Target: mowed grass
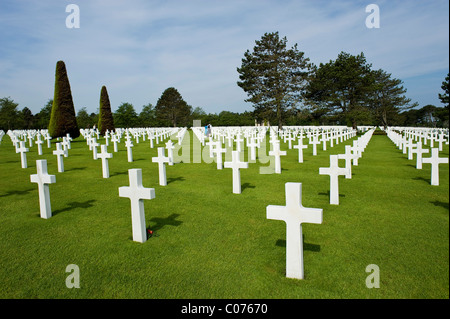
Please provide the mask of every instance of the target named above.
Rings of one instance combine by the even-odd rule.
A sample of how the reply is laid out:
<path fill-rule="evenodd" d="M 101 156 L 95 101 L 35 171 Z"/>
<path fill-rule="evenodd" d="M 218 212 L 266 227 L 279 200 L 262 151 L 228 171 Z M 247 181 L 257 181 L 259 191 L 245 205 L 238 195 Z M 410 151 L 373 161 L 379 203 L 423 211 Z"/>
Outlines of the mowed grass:
<path fill-rule="evenodd" d="M 151 161 L 158 151 L 141 140 L 133 149 L 134 162 L 128 163 L 124 140 L 109 161 L 110 179 L 102 179 L 101 160 L 94 160 L 83 138 L 74 140 L 68 157 L 64 159 L 65 172 L 58 173 L 53 141 L 52 150 L 43 145 L 44 155 L 38 157 L 36 145 L 29 150 L 27 170 L 20 167 L 20 154 L 16 154 L 8 136 L 4 136 L 0 149 L 0 298 L 293 298 L 449 298 L 449 193 L 448 164 L 440 165 L 440 186 L 430 186 L 430 164 L 420 170 L 385 136 L 373 135 L 357 166 L 352 167 L 352 180 L 339 177 L 340 205 L 329 205 L 329 176 L 319 175 L 319 167 L 329 167 L 329 155 L 344 153 L 344 146 L 352 143 L 354 138 L 324 150 L 318 145 L 318 155 L 313 157 L 311 144 L 304 152 L 304 163 L 297 163 L 297 149 L 288 150 L 287 144 L 281 143 L 281 148 L 289 153 L 281 159 L 283 174 L 260 174 L 260 168 L 269 166 L 265 155 L 241 171 L 242 194 L 232 194 L 232 169 L 216 170 L 216 163 L 193 163 L 195 153 L 200 147 L 192 132 L 183 140 L 183 147 L 177 152 L 185 162 L 166 167 L 168 186 L 159 186 L 157 164 Z M 285 205 L 285 182 L 301 182 L 303 191 L 302 200 L 304 207 L 323 208 L 323 224 L 303 224 L 305 280 L 298 280 L 285 278 L 286 227 L 284 222 L 266 219 L 266 206 L 271 205 Z M 157 234 L 143 244 L 132 241 L 130 199 L 118 197 L 118 187 L 129 185 L 128 172 L 129 168 L 142 168 L 144 187 L 155 188 L 156 199 L 144 201 L 147 226 Z M 53 217 L 46 220 L 40 218 L 37 185 L 30 182 L 30 174 L 36 174 L 36 159 L 47 159 L 49 173 L 56 175 L 56 184 L 50 184 Z M 380 270 L 380 288 L 366 288 L 366 266 L 377 264 Z M 68 264 L 76 264 L 80 270 L 80 288 L 66 288 L 66 279 L 71 273 L 65 271 Z M 449 157 L 447 144 L 439 156 Z"/>

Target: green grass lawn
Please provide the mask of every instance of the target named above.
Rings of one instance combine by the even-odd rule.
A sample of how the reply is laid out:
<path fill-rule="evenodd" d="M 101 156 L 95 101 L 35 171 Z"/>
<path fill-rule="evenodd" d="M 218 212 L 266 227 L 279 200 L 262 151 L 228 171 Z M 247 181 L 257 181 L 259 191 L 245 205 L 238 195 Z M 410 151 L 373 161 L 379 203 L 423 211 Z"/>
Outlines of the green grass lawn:
<path fill-rule="evenodd" d="M 142 141 L 133 148 L 134 162 L 128 163 L 124 140 L 109 161 L 110 179 L 102 179 L 101 160 L 94 160 L 83 138 L 75 139 L 64 162 L 65 172 L 57 173 L 56 156 L 43 144 L 44 155 L 38 157 L 36 145 L 29 150 L 27 170 L 20 167 L 20 154 L 16 154 L 8 136 L 4 136 L 0 149 L 0 298 L 293 298 L 449 298 L 449 164 L 440 165 L 440 186 L 430 186 L 430 164 L 420 170 L 385 136 L 373 135 L 358 165 L 352 167 L 352 180 L 339 177 L 340 205 L 329 205 L 329 176 L 319 175 L 319 167 L 329 167 L 329 155 L 344 153 L 344 146 L 352 143 L 353 139 L 322 151 L 322 145 L 318 145 L 318 156 L 312 156 L 312 145 L 304 151 L 304 163 L 297 163 L 297 149 L 288 150 L 287 144 L 281 143 L 282 150 L 287 150 L 288 155 L 281 158 L 282 174 L 260 174 L 260 168 L 269 164 L 250 163 L 248 169 L 241 170 L 242 194 L 232 194 L 232 169 L 217 170 L 215 163 L 181 163 L 166 167 L 168 186 L 158 186 L 158 165 L 150 160 L 158 154 L 156 148 L 150 149 L 148 141 Z M 266 205 L 285 205 L 285 182 L 302 182 L 304 207 L 323 208 L 323 224 L 303 224 L 305 280 L 298 280 L 285 278 L 286 231 L 284 222 L 266 219 Z M 142 168 L 144 187 L 155 188 L 156 199 L 145 201 L 146 225 L 157 233 L 143 244 L 132 241 L 130 200 L 118 196 L 118 186 L 129 186 L 128 173 L 129 168 Z M 36 174 L 36 159 L 47 159 L 49 173 L 56 175 L 56 184 L 50 185 L 53 218 L 40 219 L 37 185 L 30 182 L 30 174 Z M 366 265 L 377 264 L 380 270 L 380 288 L 366 288 Z M 66 287 L 66 266 L 76 264 L 80 270 L 80 289 Z M 183 141 L 183 151 L 194 149 L 192 131 Z M 449 149 L 447 144 L 439 156 L 449 157 Z"/>

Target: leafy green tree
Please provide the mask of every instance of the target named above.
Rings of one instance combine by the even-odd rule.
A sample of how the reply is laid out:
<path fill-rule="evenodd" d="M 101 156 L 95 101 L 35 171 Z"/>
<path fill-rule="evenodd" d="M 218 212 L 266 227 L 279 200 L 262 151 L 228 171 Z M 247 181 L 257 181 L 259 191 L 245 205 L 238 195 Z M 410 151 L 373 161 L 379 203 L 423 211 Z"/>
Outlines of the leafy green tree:
<path fill-rule="evenodd" d="M 130 128 L 138 126 L 138 116 L 135 110 L 133 105 L 125 102 L 120 105 L 114 114 L 114 122 L 116 127 L 125 128 Z"/>
<path fill-rule="evenodd" d="M 363 53 L 355 56 L 348 54 L 350 53 L 341 52 L 335 61 L 331 61 L 325 64 L 321 63 L 317 69 L 309 84 L 306 95 L 309 100 L 309 107 L 311 107 L 313 112 L 330 115 L 334 115 L 341 113 L 349 125 L 355 127 L 359 124 L 371 121 L 369 105 L 369 98 L 374 88 L 374 75 L 371 71 L 371 64 L 368 64 Z"/>
<path fill-rule="evenodd" d="M 51 111 L 53 103 L 53 99 L 49 99 L 45 106 L 40 110 L 40 112 L 35 115 L 36 119 L 35 121 L 37 130 L 38 129 L 47 129 L 48 127 L 51 115 Z"/>
<path fill-rule="evenodd" d="M 62 137 L 69 133 L 72 138 L 77 138 L 80 134 L 77 122 L 70 86 L 65 65 L 63 61 L 58 61 L 56 67 L 54 96 L 50 121 L 48 129 L 49 133 L 53 138 Z"/>
<path fill-rule="evenodd" d="M 191 107 L 183 99 L 180 93 L 173 87 L 170 87 L 164 91 L 161 96 L 158 100 L 155 109 L 156 117 L 162 126 L 170 126 L 177 127 L 177 125 L 184 126 L 189 125 L 189 121 L 191 112 Z"/>
<path fill-rule="evenodd" d="M 22 110 L 21 112 L 20 110 L 19 116 L 21 124 L 21 128 L 27 130 L 35 128 L 35 118 L 31 111 L 28 107 L 24 107 Z"/>
<path fill-rule="evenodd" d="M 100 105 L 98 119 L 98 129 L 100 132 L 100 134 L 104 135 L 107 130 L 112 131 L 115 129 L 113 116 L 111 110 L 110 102 L 106 86 L 102 86 L 101 90 L 100 99 Z"/>
<path fill-rule="evenodd" d="M 148 104 L 143 106 L 143 107 L 139 115 L 139 119 L 138 119 L 140 127 L 156 127 L 158 126 L 158 122 L 156 118 L 156 114 L 155 109 L 151 103 Z"/>
<path fill-rule="evenodd" d="M 5 131 L 11 130 L 18 129 L 20 124 L 20 120 L 19 111 L 17 110 L 18 104 L 13 101 L 10 97 L 5 97 L 0 100 L 0 129 Z"/>
<path fill-rule="evenodd" d="M 80 128 L 86 129 L 89 128 L 93 127 L 93 124 L 95 124 L 95 122 L 93 123 L 91 118 L 87 111 L 86 107 L 83 107 L 78 111 L 77 116 L 77 122 Z"/>
<path fill-rule="evenodd" d="M 309 61 L 309 58 L 305 58 L 304 53 L 299 51 L 296 44 L 288 50 L 287 45 L 287 37 L 280 39 L 278 32 L 273 33 L 265 33 L 260 40 L 255 41 L 256 45 L 251 53 L 248 49 L 244 54 L 241 67 L 237 69 L 240 79 L 237 83 L 250 97 L 244 101 L 253 103 L 258 120 L 268 119 L 273 123 L 275 119 L 280 129 L 283 124 L 286 115 L 286 111 L 291 108 L 297 108 L 302 100 L 302 94 L 307 84 L 308 79 L 314 67 Z"/>
<path fill-rule="evenodd" d="M 449 77 L 450 73 L 448 73 L 445 79 L 446 80 L 442 82 L 442 86 L 441 87 L 444 92 L 443 94 L 438 94 L 439 98 L 444 105 L 448 113 L 450 103 L 449 94 L 450 87 L 449 86 Z"/>
<path fill-rule="evenodd" d="M 391 78 L 391 75 L 381 69 L 372 72 L 374 77 L 373 89 L 371 93 L 369 93 L 371 102 L 371 107 L 378 121 L 376 125 L 382 125 L 385 127 L 393 125 L 393 121 L 395 121 L 401 111 L 413 108 L 418 106 L 418 103 L 410 104 L 411 100 L 404 95 L 407 90 L 402 86 L 403 82 L 400 80 L 395 78 Z"/>

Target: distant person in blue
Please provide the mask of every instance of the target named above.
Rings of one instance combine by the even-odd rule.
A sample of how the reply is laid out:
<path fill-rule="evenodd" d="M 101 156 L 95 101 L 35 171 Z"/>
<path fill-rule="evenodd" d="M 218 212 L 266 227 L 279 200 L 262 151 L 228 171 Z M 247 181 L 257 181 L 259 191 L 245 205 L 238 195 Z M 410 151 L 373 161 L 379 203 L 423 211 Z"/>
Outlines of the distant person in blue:
<path fill-rule="evenodd" d="M 205 127 L 206 129 L 206 133 L 207 137 L 210 137 L 211 133 L 211 125 L 209 124 Z"/>

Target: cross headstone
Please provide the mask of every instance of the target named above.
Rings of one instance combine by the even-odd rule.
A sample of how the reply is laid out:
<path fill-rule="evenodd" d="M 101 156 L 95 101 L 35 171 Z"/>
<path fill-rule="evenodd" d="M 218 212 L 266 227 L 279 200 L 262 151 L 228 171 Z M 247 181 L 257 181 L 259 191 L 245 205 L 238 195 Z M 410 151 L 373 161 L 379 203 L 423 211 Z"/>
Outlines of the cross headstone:
<path fill-rule="evenodd" d="M 20 147 L 16 149 L 16 153 L 20 153 L 21 155 L 21 167 L 23 168 L 27 168 L 27 161 L 26 152 L 30 151 L 29 150 L 29 149 L 25 147 L 25 143 L 24 141 L 20 141 Z"/>
<path fill-rule="evenodd" d="M 317 154 L 317 144 L 321 143 L 320 142 L 318 139 L 317 135 L 314 135 L 311 142 L 309 143 L 312 144 L 313 144 L 313 156 L 316 156 Z"/>
<path fill-rule="evenodd" d="M 431 157 L 427 158 L 422 158 L 422 163 L 427 163 L 431 164 L 431 185 L 438 186 L 439 184 L 439 164 L 449 163 L 449 159 L 447 158 L 440 158 L 439 155 L 439 149 L 437 148 L 432 148 L 432 150 Z"/>
<path fill-rule="evenodd" d="M 165 144 L 168 151 L 169 165 L 172 166 L 174 165 L 173 157 L 173 151 L 175 147 L 172 141 L 173 140 L 170 140 L 166 143 Z"/>
<path fill-rule="evenodd" d="M 119 137 L 115 134 L 114 133 L 111 137 L 111 141 L 113 142 L 114 152 L 118 152 L 118 147 Z"/>
<path fill-rule="evenodd" d="M 345 148 L 345 153 L 343 154 L 338 154 L 338 159 L 344 159 L 345 161 L 345 168 L 347 171 L 346 175 L 345 176 L 346 179 L 351 179 L 352 177 L 352 172 L 351 168 L 352 164 L 352 159 L 353 159 L 355 155 L 352 152 L 351 147 L 350 145 L 346 145 Z"/>
<path fill-rule="evenodd" d="M 241 138 L 241 134 L 239 133 L 238 133 L 235 140 L 236 144 L 236 148 L 237 147 L 236 149 L 240 154 L 241 150 L 241 142 L 245 141 Z"/>
<path fill-rule="evenodd" d="M 128 135 L 125 144 L 125 145 L 127 149 L 127 154 L 128 162 L 133 162 L 133 158 L 132 151 L 133 144 L 130 137 Z"/>
<path fill-rule="evenodd" d="M 232 170 L 233 186 L 233 193 L 236 194 L 240 194 L 241 192 L 241 188 L 240 169 L 243 168 L 248 168 L 248 163 L 244 162 L 240 162 L 240 153 L 237 151 L 232 151 L 232 161 L 230 162 L 225 162 L 224 165 L 225 168 L 231 168 Z"/>
<path fill-rule="evenodd" d="M 298 163 L 303 163 L 303 149 L 306 149 L 307 147 L 307 145 L 303 145 L 303 139 L 301 138 L 298 139 L 298 144 L 292 147 L 298 149 Z"/>
<path fill-rule="evenodd" d="M 56 149 L 57 150 L 53 151 L 53 155 L 55 155 L 57 156 L 57 160 L 58 172 L 64 172 L 64 168 L 63 157 L 67 152 L 68 151 L 63 149 L 61 143 L 56 143 Z"/>
<path fill-rule="evenodd" d="M 37 136 L 37 139 L 35 143 L 37 144 L 38 150 L 38 155 L 42 155 L 43 154 L 42 145 L 44 143 L 41 139 L 41 135 L 39 133 Z"/>
<path fill-rule="evenodd" d="M 164 156 L 164 147 L 158 147 L 158 156 L 152 158 L 152 162 L 157 163 L 158 163 L 159 175 L 159 185 L 164 186 L 168 185 L 167 184 L 166 173 L 165 163 L 169 163 L 169 157 Z"/>
<path fill-rule="evenodd" d="M 254 138 L 250 138 L 250 140 L 247 144 L 247 146 L 250 150 L 250 160 L 252 161 L 256 161 L 256 148 L 258 144 L 255 140 Z"/>
<path fill-rule="evenodd" d="M 280 156 L 284 156 L 288 153 L 285 151 L 281 151 L 280 148 L 280 144 L 279 142 L 275 142 L 274 144 L 273 142 L 273 150 L 268 152 L 269 156 L 274 156 L 275 158 L 275 173 L 280 174 L 281 174 L 281 163 Z"/>
<path fill-rule="evenodd" d="M 111 158 L 112 158 L 112 153 L 108 153 L 107 149 L 107 145 L 101 145 L 101 153 L 97 154 L 97 158 L 100 158 L 102 161 L 102 174 L 103 178 L 109 178 L 109 168 L 108 159 Z"/>
<path fill-rule="evenodd" d="M 51 148 L 51 140 L 52 138 L 48 133 L 45 137 L 45 138 L 47 141 L 47 147 L 50 148 Z"/>
<path fill-rule="evenodd" d="M 37 160 L 36 163 L 37 170 L 37 174 L 30 175 L 30 179 L 32 183 L 37 183 L 38 185 L 40 211 L 41 218 L 47 219 L 52 216 L 51 207 L 49 188 L 49 184 L 57 182 L 55 175 L 49 175 L 47 171 L 47 160 Z"/>
<path fill-rule="evenodd" d="M 222 142 L 219 140 L 214 143 L 215 147 L 214 146 L 213 152 L 216 153 L 216 158 L 217 168 L 218 170 L 222 170 L 223 168 L 222 153 L 225 153 L 227 149 L 222 147 Z"/>
<path fill-rule="evenodd" d="M 330 204 L 337 205 L 339 204 L 339 197 L 338 176 L 347 174 L 347 168 L 340 168 L 338 165 L 338 155 L 330 155 L 330 167 L 324 168 L 323 167 L 319 168 L 319 175 L 330 175 Z"/>
<path fill-rule="evenodd" d="M 129 180 L 130 186 L 119 187 L 119 197 L 126 197 L 130 198 L 131 204 L 132 225 L 133 241 L 144 243 L 147 239 L 145 219 L 144 203 L 143 200 L 146 199 L 151 199 L 155 198 L 155 190 L 152 188 L 147 188 L 143 187 L 142 182 L 142 169 L 129 169 Z"/>
<path fill-rule="evenodd" d="M 91 145 L 93 153 L 93 159 L 96 160 L 97 160 L 97 153 L 98 155 L 97 147 L 101 145 L 98 143 L 97 142 L 96 138 L 93 138 L 91 142 Z"/>
<path fill-rule="evenodd" d="M 424 149 L 422 148 L 422 144 L 421 142 L 417 142 L 417 146 L 416 148 L 412 150 L 412 152 L 417 154 L 416 159 L 416 168 L 418 169 L 422 169 L 422 164 L 423 154 L 425 153 L 429 153 L 429 151 L 428 149 Z"/>
<path fill-rule="evenodd" d="M 315 208 L 307 208 L 302 205 L 302 183 L 286 183 L 285 186 L 286 206 L 280 206 L 270 205 L 266 207 L 266 213 L 267 219 L 282 220 L 286 222 L 286 277 L 290 278 L 303 279 L 304 275 L 303 250 L 302 223 L 310 223 L 321 224 L 323 217 L 323 210 Z"/>

